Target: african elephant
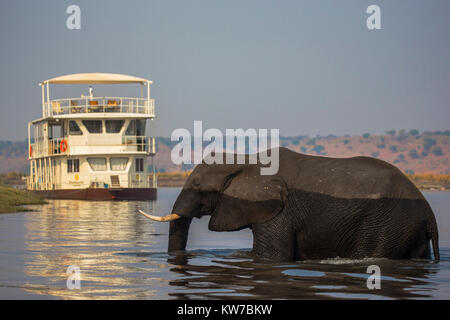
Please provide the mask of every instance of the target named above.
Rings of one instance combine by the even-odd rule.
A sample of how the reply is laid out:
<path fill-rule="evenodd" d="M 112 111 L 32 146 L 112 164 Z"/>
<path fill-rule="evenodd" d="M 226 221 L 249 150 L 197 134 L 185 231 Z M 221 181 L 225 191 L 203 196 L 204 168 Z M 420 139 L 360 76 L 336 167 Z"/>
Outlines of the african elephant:
<path fill-rule="evenodd" d="M 259 257 L 277 260 L 305 260 L 309 259 L 382 257 L 392 259 L 431 258 L 430 243 L 431 238 L 435 259 L 439 261 L 438 232 L 435 217 L 427 201 L 413 183 L 397 168 L 381 160 L 368 157 L 336 158 L 314 156 L 297 153 L 285 148 L 279 148 L 279 169 L 276 175 L 260 175 L 260 164 L 201 164 L 196 166 L 186 182 L 173 207 L 173 213 L 163 217 L 156 217 L 140 212 L 150 218 L 160 221 L 170 221 L 168 251 L 185 250 L 191 219 L 210 214 L 209 229 L 213 231 L 234 231 L 250 227 L 253 234 L 253 254 Z"/>

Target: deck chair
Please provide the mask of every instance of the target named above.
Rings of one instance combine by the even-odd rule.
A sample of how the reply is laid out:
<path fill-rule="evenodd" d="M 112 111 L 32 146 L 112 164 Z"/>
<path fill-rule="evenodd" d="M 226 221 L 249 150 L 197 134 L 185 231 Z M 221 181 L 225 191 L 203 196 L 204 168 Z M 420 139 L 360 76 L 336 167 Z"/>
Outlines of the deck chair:
<path fill-rule="evenodd" d="M 99 110 L 99 108 L 98 101 L 96 100 L 90 100 L 89 103 L 89 112 L 95 112 Z"/>
<path fill-rule="evenodd" d="M 107 103 L 107 108 L 108 108 L 107 110 L 111 112 L 117 112 L 119 111 L 118 102 L 117 100 L 108 100 Z"/>
<path fill-rule="evenodd" d="M 52 113 L 55 114 L 59 114 L 63 113 L 63 110 L 62 109 L 59 101 L 53 101 L 51 102 L 52 108 Z"/>
<path fill-rule="evenodd" d="M 76 100 L 71 100 L 70 103 L 70 109 L 71 113 L 79 113 L 81 110 L 81 106 L 79 106 Z"/>

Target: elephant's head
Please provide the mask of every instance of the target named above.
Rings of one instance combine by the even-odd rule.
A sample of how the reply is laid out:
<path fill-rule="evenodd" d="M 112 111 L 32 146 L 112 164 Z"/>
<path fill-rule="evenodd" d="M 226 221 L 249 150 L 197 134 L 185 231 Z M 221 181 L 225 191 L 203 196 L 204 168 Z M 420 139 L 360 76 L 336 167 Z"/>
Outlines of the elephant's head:
<path fill-rule="evenodd" d="M 240 165 L 214 164 L 209 165 L 204 163 L 197 166 L 187 180 L 173 207 L 172 213 L 164 217 L 145 216 L 158 221 L 171 221 L 169 236 L 169 251 L 178 250 L 185 250 L 190 222 L 194 217 L 198 218 L 204 215 L 211 215 L 208 228 L 213 231 L 235 231 L 248 227 L 252 224 L 262 223 L 271 219 L 283 209 L 287 192 L 284 183 L 277 175 L 265 176 L 260 174 L 260 166 L 249 164 Z"/>

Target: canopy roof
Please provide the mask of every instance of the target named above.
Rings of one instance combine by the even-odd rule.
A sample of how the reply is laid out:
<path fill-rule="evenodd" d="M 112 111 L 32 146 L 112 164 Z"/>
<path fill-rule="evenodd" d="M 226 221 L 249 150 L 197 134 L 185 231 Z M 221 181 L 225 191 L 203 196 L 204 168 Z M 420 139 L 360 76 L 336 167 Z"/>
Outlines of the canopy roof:
<path fill-rule="evenodd" d="M 74 74 L 66 75 L 54 78 L 44 81 L 44 83 L 61 84 L 115 84 L 138 83 L 143 84 L 148 82 L 153 83 L 152 81 L 145 79 L 137 77 L 127 75 L 106 73 L 80 73 Z"/>

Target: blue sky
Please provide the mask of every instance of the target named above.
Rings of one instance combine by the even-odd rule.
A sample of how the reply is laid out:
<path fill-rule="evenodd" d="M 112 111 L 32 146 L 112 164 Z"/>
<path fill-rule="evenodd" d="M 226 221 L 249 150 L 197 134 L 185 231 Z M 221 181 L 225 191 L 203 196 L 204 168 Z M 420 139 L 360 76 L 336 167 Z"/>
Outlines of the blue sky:
<path fill-rule="evenodd" d="M 65 74 L 84 72 L 105 72 L 131 74 L 153 80 L 152 94 L 156 101 L 157 122 L 156 135 L 169 136 L 175 128 L 186 128 L 193 131 L 193 120 L 203 120 L 203 128 L 279 128 L 281 135 L 310 135 L 380 133 L 390 129 L 449 130 L 450 108 L 450 40 L 448 34 L 450 27 L 450 2 L 446 0 L 422 1 L 349 1 L 225 0 L 143 1 L 16 1 L 0 1 L 1 58 L 0 63 L 0 140 L 20 140 L 25 139 L 27 122 L 40 116 L 41 104 L 39 81 Z M 381 30 L 370 31 L 366 27 L 366 7 L 374 3 L 381 7 Z M 66 7 L 75 3 L 81 7 L 81 30 L 67 30 L 66 25 Z M 64 88 L 59 86 L 53 96 L 78 95 L 87 88 Z M 139 93 L 139 88 L 119 88 L 125 93 Z M 108 94 L 106 88 L 94 88 L 95 92 Z"/>

